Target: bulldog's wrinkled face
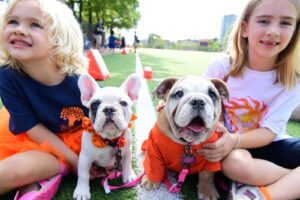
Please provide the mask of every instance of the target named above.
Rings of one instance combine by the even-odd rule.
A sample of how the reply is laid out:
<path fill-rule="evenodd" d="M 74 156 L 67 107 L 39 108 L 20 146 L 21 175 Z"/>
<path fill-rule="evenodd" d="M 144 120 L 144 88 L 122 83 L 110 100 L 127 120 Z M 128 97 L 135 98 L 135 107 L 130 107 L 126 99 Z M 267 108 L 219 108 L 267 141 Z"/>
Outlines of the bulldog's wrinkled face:
<path fill-rule="evenodd" d="M 79 79 L 78 84 L 81 94 L 81 98 L 82 102 L 89 110 L 89 117 L 97 134 L 106 139 L 114 139 L 120 136 L 123 130 L 127 129 L 131 118 L 132 112 L 133 101 L 137 100 L 138 94 L 140 88 L 141 82 L 140 77 L 134 74 L 134 75 L 129 76 L 127 80 L 125 80 L 121 87 L 108 87 L 100 88 L 93 78 L 87 74 L 83 74 Z"/>
<path fill-rule="evenodd" d="M 198 144 L 210 137 L 213 132 L 222 110 L 221 102 L 223 98 L 228 98 L 228 91 L 223 81 L 215 79 L 211 80 L 205 79 L 199 76 L 188 76 L 178 80 L 174 79 L 166 80 L 159 85 L 156 91 L 157 96 L 163 98 L 165 101 L 165 112 L 171 128 L 173 140 L 183 143 L 189 142 L 193 144 Z"/>

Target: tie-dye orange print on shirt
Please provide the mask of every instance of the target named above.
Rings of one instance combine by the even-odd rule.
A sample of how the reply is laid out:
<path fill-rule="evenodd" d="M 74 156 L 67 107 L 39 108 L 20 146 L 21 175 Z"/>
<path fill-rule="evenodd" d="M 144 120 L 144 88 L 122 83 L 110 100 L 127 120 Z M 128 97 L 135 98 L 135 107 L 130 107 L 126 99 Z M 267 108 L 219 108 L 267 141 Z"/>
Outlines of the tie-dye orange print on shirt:
<path fill-rule="evenodd" d="M 225 111 L 224 114 L 225 116 L 226 126 L 230 132 L 244 132 L 258 128 L 259 128 L 260 123 L 263 118 L 266 114 L 267 112 L 267 107 L 265 103 L 260 101 L 255 100 L 250 97 L 246 97 L 248 98 L 239 98 L 241 99 L 234 98 L 229 101 L 225 101 L 224 103 L 224 107 Z"/>

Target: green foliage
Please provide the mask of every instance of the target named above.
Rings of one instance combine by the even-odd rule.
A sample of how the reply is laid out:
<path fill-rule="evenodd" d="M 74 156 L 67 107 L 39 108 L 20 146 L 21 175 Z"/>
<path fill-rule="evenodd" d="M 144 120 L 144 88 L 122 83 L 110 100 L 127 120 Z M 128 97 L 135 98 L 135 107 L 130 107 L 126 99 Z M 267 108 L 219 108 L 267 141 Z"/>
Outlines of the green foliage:
<path fill-rule="evenodd" d="M 152 48 L 163 49 L 165 45 L 165 42 L 159 35 L 155 34 L 150 34 L 148 38 L 148 47 Z"/>
<path fill-rule="evenodd" d="M 82 25 L 83 30 L 90 36 L 92 33 L 93 25 L 97 23 L 99 18 L 103 18 L 103 23 L 107 31 L 111 28 L 122 28 L 129 29 L 135 27 L 137 23 L 141 16 L 138 10 L 139 4 L 138 0 L 81 0 L 77 1 L 73 0 L 66 0 L 67 3 L 77 17 L 79 21 Z"/>
<path fill-rule="evenodd" d="M 221 45 L 218 40 L 217 38 L 207 40 L 207 45 L 201 45 L 201 41 L 197 40 L 193 40 L 189 39 L 183 40 L 174 41 L 164 40 L 159 35 L 152 33 L 148 36 L 148 41 L 142 45 L 145 47 L 150 48 L 163 49 L 182 50 L 204 51 L 211 52 L 216 52 L 221 51 Z"/>

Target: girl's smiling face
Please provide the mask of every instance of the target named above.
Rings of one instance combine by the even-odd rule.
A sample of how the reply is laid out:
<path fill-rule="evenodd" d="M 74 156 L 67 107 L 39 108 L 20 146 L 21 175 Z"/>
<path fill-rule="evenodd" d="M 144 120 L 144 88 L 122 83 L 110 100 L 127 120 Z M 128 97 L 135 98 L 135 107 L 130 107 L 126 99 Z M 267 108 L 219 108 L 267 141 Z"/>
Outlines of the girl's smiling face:
<path fill-rule="evenodd" d="M 255 60 L 258 62 L 265 60 L 269 61 L 269 63 L 275 63 L 278 54 L 286 48 L 291 40 L 296 27 L 297 19 L 297 11 L 294 5 L 290 1 L 286 0 L 264 0 L 253 10 L 249 19 L 248 22 L 245 21 L 242 26 L 242 36 L 248 39 L 248 45 L 249 63 L 251 63 L 251 60 Z"/>
<path fill-rule="evenodd" d="M 44 25 L 42 24 L 43 20 L 43 14 L 37 2 L 33 0 L 21 0 L 13 7 L 11 11 L 7 16 L 4 27 L 2 38 L 3 44 L 6 51 L 15 59 L 22 63 L 24 61 L 41 61 L 47 59 L 49 56 L 50 45 L 49 45 L 47 32 Z"/>

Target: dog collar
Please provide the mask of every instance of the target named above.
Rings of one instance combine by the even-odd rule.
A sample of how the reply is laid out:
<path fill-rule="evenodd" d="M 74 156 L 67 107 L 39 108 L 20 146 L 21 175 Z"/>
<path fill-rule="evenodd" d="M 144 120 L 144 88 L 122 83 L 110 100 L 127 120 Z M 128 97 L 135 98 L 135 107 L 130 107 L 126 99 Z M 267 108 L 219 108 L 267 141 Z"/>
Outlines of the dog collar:
<path fill-rule="evenodd" d="M 122 131 L 122 133 L 120 137 L 110 140 L 102 138 L 99 134 L 97 134 L 93 127 L 91 122 L 89 118 L 85 117 L 82 120 L 82 126 L 84 130 L 88 132 L 93 134 L 92 139 L 92 143 L 97 147 L 102 148 L 107 146 L 108 145 L 114 147 L 119 146 L 117 147 L 122 147 L 124 146 L 126 142 L 125 135 L 125 131 Z M 133 127 L 132 121 L 133 121 L 137 118 L 135 114 L 132 114 L 131 119 L 131 120 L 128 125 L 129 129 Z"/>

